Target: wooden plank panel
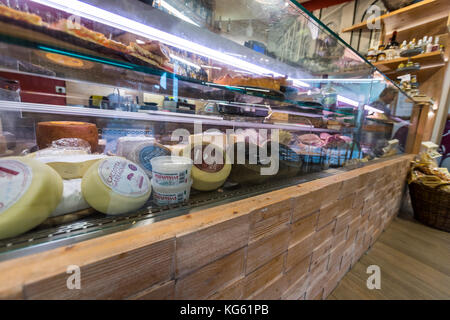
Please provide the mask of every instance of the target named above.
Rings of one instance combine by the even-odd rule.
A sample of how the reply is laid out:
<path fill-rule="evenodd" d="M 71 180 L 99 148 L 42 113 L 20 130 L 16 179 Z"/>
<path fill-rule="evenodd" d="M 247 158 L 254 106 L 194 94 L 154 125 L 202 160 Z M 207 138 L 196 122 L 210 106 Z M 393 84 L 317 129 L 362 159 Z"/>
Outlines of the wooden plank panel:
<path fill-rule="evenodd" d="M 292 246 L 294 245 L 315 232 L 316 224 L 317 224 L 318 212 L 316 212 L 295 222 L 290 225 L 290 240 L 289 245 Z"/>
<path fill-rule="evenodd" d="M 253 242 L 274 234 L 284 227 L 290 222 L 292 213 L 292 203 L 291 199 L 287 199 L 273 204 L 264 208 L 256 210 L 250 214 L 250 232 L 249 241 Z"/>
<path fill-rule="evenodd" d="M 244 299 L 254 294 L 259 290 L 264 287 L 273 280 L 279 276 L 283 273 L 283 266 L 286 254 L 286 253 L 278 256 L 267 263 L 246 276 L 244 288 L 244 292 L 243 297 Z"/>
<path fill-rule="evenodd" d="M 313 251 L 314 247 L 314 234 L 312 234 L 306 238 L 295 245 L 289 247 L 287 255 L 286 268 L 287 271 L 291 269 L 294 266 L 307 257 L 310 257 Z"/>
<path fill-rule="evenodd" d="M 245 246 L 248 242 L 249 222 L 249 215 L 245 215 L 237 218 L 226 221 L 198 231 L 193 233 L 187 234 L 176 238 L 176 275 L 178 277 L 203 266 L 227 254 Z"/>
<path fill-rule="evenodd" d="M 175 280 L 170 281 L 158 284 L 150 288 L 128 298 L 128 300 L 171 300 L 174 298 Z"/>
<path fill-rule="evenodd" d="M 249 244 L 248 249 L 246 264 L 246 274 L 250 273 L 254 270 L 261 266 L 275 257 L 286 251 L 288 247 L 289 237 L 289 229 L 286 225 L 286 227 L 272 237 L 262 239 L 262 240 Z"/>
<path fill-rule="evenodd" d="M 171 279 L 173 276 L 173 261 L 175 246 L 175 239 L 169 239 L 141 248 L 129 251 L 121 254 L 95 263 L 80 267 L 81 285 L 81 289 L 68 289 L 67 282 L 70 274 L 64 273 L 39 281 L 25 285 L 24 290 L 26 299 L 122 299 L 139 292 L 159 282 Z"/>
<path fill-rule="evenodd" d="M 175 299 L 204 299 L 218 291 L 229 283 L 243 276 L 245 260 L 245 247 L 228 255 L 205 266 L 182 278 L 176 280 L 175 289 Z"/>

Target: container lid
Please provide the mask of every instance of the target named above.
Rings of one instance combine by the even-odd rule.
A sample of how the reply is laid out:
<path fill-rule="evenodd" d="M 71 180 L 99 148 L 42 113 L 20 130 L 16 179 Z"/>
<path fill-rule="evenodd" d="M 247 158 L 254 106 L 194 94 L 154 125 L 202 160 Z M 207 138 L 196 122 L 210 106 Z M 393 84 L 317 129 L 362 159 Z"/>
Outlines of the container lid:
<path fill-rule="evenodd" d="M 192 159 L 188 158 L 189 157 L 169 156 L 159 156 L 161 157 L 156 157 L 152 159 L 151 160 L 151 164 L 153 169 L 155 170 L 168 171 L 172 171 L 174 170 L 190 168 L 191 167 L 193 163 Z"/>

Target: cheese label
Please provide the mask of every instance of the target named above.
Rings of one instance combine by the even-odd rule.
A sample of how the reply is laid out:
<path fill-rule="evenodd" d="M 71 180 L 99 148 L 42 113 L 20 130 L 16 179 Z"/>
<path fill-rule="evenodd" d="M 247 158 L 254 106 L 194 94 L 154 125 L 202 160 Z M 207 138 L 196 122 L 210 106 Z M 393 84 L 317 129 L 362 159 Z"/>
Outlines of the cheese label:
<path fill-rule="evenodd" d="M 155 191 L 154 190 L 153 197 L 154 201 L 159 205 L 165 205 L 174 204 L 182 202 L 184 202 L 188 197 L 186 189 L 185 191 L 176 192 L 172 193 L 162 193 Z"/>
<path fill-rule="evenodd" d="M 143 170 L 133 163 L 129 161 L 116 157 L 112 157 L 101 162 L 98 169 L 98 173 L 103 183 L 114 192 L 129 197 L 140 197 L 149 192 L 149 180 Z"/>
<path fill-rule="evenodd" d="M 18 201 L 28 190 L 32 181 L 33 175 L 31 168 L 23 163 L 15 160 L 2 160 L 0 163 L 0 185 L 2 190 L 0 193 L 0 214 L 5 211 Z"/>
<path fill-rule="evenodd" d="M 147 170 L 152 171 L 151 159 L 155 157 L 164 156 L 170 155 L 170 152 L 166 149 L 160 147 L 156 145 L 148 145 L 150 146 L 146 146 L 139 150 L 139 156 L 138 156 L 140 164 Z"/>

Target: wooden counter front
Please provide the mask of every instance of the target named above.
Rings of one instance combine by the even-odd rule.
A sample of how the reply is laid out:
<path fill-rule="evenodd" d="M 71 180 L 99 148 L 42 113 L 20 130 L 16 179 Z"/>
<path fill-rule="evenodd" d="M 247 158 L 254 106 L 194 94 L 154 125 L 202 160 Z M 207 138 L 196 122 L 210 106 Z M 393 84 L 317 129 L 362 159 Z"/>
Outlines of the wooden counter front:
<path fill-rule="evenodd" d="M 398 212 L 411 156 L 404 155 L 348 172 L 298 185 L 186 215 L 40 253 L 0 263 L 0 298 L 19 299 L 310 299 L 326 298 L 350 268 L 373 243 L 390 221 Z M 80 267 L 81 289 L 67 289 L 70 266 Z"/>

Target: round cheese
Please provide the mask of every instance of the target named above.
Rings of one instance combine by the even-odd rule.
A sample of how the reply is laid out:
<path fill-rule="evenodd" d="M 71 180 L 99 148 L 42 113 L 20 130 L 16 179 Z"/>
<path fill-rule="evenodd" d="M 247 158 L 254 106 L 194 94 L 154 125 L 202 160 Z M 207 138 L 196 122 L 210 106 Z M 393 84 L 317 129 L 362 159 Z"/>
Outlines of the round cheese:
<path fill-rule="evenodd" d="M 63 215 L 86 209 L 90 207 L 83 197 L 81 189 L 81 179 L 72 179 L 68 180 L 63 180 L 63 190 L 62 197 L 58 205 L 55 210 L 51 213 L 51 217 L 54 217 Z"/>
<path fill-rule="evenodd" d="M 62 180 L 56 172 L 48 166 L 36 160 L 23 157 L 8 157 L 0 160 L 0 239 L 12 237 L 19 235 L 35 227 L 41 223 L 54 211 L 61 199 L 63 187 Z"/>
<path fill-rule="evenodd" d="M 140 165 L 141 167 L 147 174 L 150 178 L 152 175 L 152 168 L 151 159 L 162 156 L 166 156 L 170 155 L 171 151 L 166 147 L 158 143 L 154 142 L 144 142 L 137 145 L 134 149 L 129 155 L 129 160 Z"/>
<path fill-rule="evenodd" d="M 208 142 L 204 142 L 201 144 L 197 144 L 191 143 L 189 148 L 183 150 L 183 156 L 190 156 L 194 163 L 192 167 L 191 173 L 193 180 L 192 188 L 201 191 L 209 191 L 214 190 L 223 185 L 230 173 L 231 169 L 231 165 L 227 158 L 223 148 Z M 208 156 L 211 156 L 219 158 L 223 161 L 217 162 L 212 159 L 207 160 Z"/>
<path fill-rule="evenodd" d="M 128 159 L 130 160 L 131 155 L 134 153 L 137 146 L 143 143 L 150 143 L 155 142 L 155 139 L 152 137 L 141 135 L 139 136 L 127 136 L 121 137 L 117 139 L 117 143 L 116 152 L 117 156 L 123 157 Z"/>
<path fill-rule="evenodd" d="M 63 179 L 73 179 L 82 178 L 85 172 L 94 164 L 98 161 L 107 157 L 106 155 L 73 155 L 69 156 L 49 157 L 37 157 L 36 159 L 48 165 L 54 169 Z"/>
<path fill-rule="evenodd" d="M 36 129 L 36 137 L 37 143 L 40 149 L 49 147 L 53 141 L 63 138 L 78 138 L 87 141 L 91 147 L 91 152 L 95 152 L 97 150 L 98 142 L 98 131 L 95 124 L 83 122 L 61 121 L 52 121 L 48 122 L 39 122 Z"/>
<path fill-rule="evenodd" d="M 136 164 L 124 158 L 118 157 L 108 157 L 92 165 L 83 176 L 81 186 L 83 195 L 88 204 L 98 211 L 107 214 L 116 215 L 136 210 L 143 206 L 149 198 L 151 191 L 150 181 L 144 171 Z"/>

